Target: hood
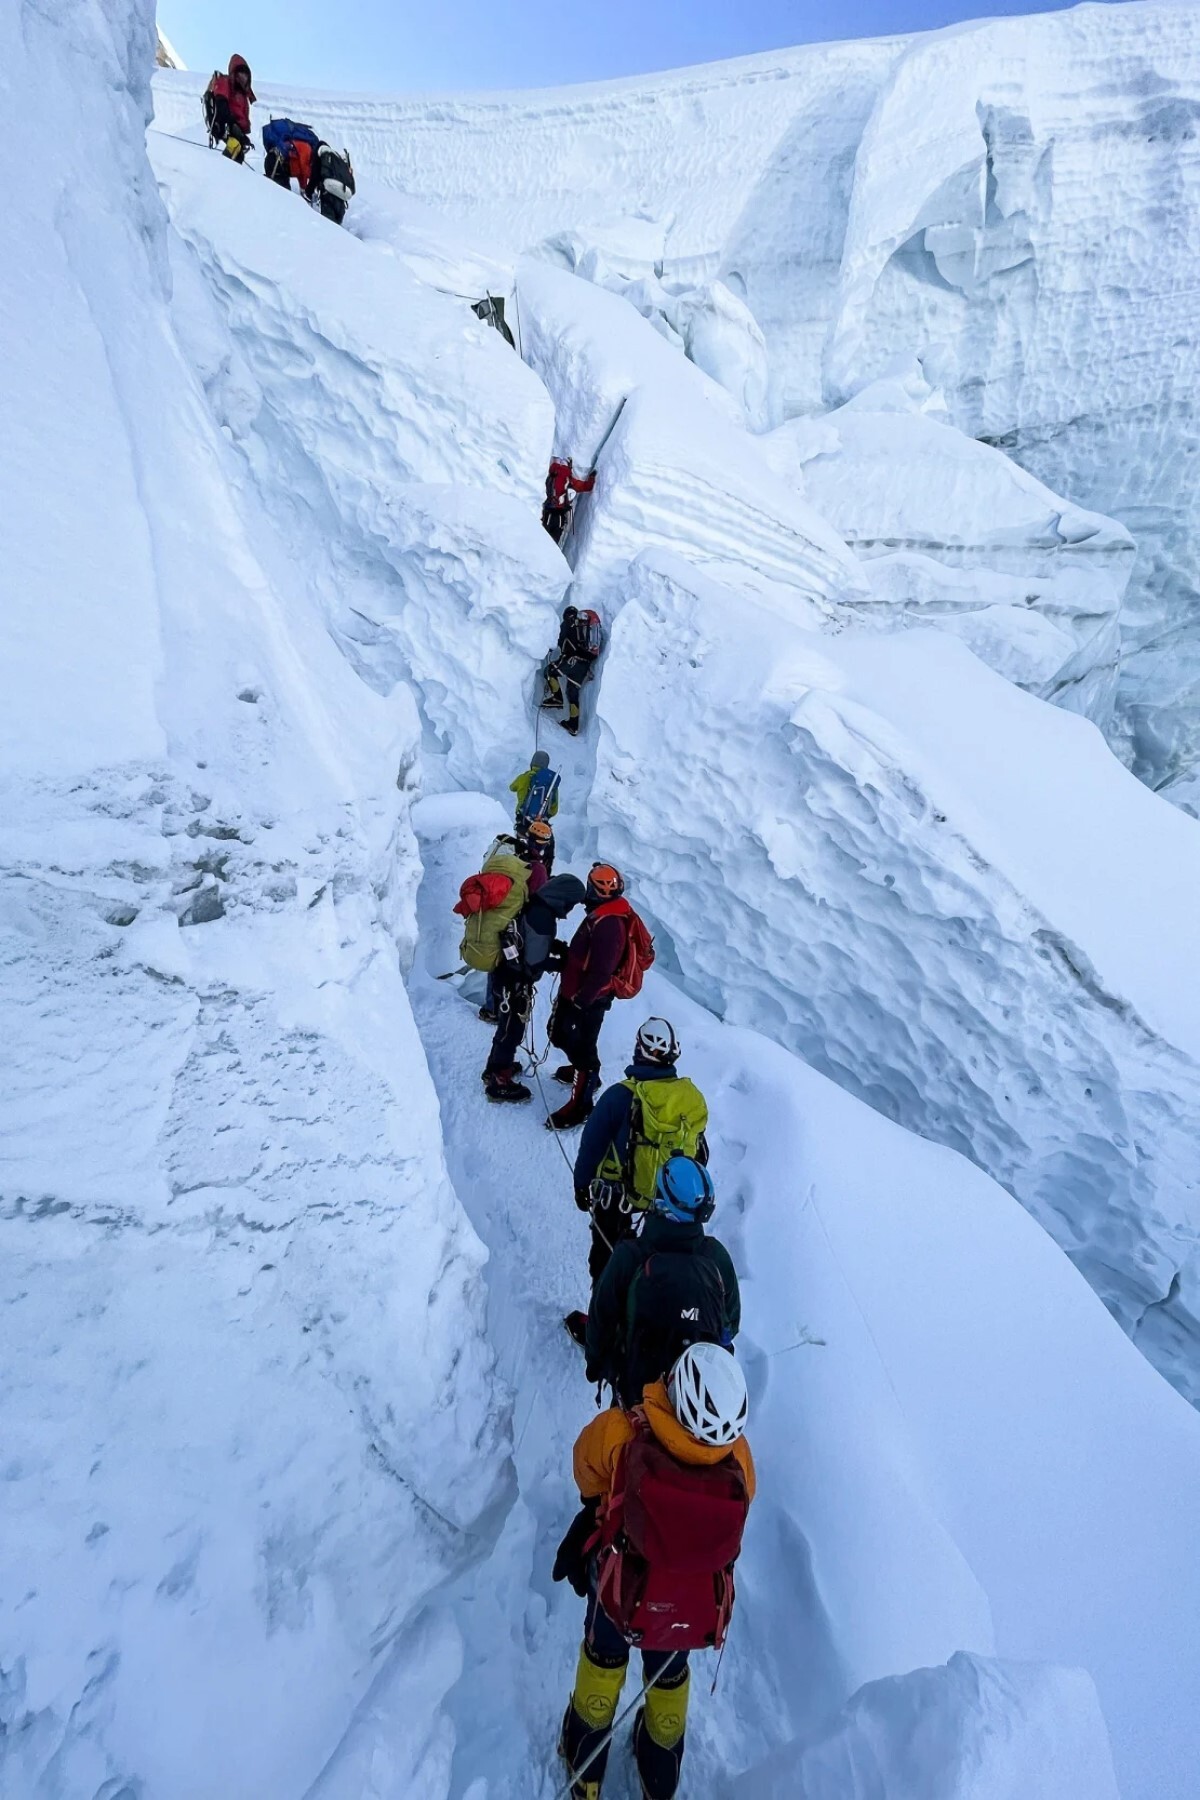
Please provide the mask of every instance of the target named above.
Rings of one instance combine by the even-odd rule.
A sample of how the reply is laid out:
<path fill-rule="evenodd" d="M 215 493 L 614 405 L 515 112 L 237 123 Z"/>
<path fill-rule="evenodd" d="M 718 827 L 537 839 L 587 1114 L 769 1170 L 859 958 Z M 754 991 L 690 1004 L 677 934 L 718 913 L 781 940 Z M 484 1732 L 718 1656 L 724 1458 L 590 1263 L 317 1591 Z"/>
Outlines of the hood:
<path fill-rule="evenodd" d="M 252 76 L 250 66 L 244 57 L 235 53 L 230 60 L 227 73 L 231 84 L 233 83 L 235 75 L 241 70 L 245 70 L 248 78 L 248 86 L 247 97 L 252 102 L 256 99 L 252 85 Z"/>
<path fill-rule="evenodd" d="M 556 919 L 562 919 L 577 906 L 584 903 L 586 891 L 583 882 L 575 875 L 566 872 L 551 877 L 543 884 L 536 897 L 539 904 L 546 906 Z"/>
<path fill-rule="evenodd" d="M 629 914 L 632 909 L 627 899 L 623 896 L 608 898 L 597 895 L 592 895 L 585 890 L 585 901 L 589 916 L 593 918 L 604 916 L 624 916 Z"/>
<path fill-rule="evenodd" d="M 641 1243 L 667 1251 L 692 1248 L 704 1239 L 706 1234 L 703 1225 L 694 1220 L 677 1221 L 658 1211 L 652 1206 L 645 1214 L 640 1236 Z"/>
<path fill-rule="evenodd" d="M 735 1446 L 714 1446 L 702 1444 L 683 1428 L 675 1416 L 670 1404 L 665 1382 L 661 1380 L 645 1386 L 642 1405 L 649 1425 L 655 1436 L 665 1449 L 680 1462 L 698 1465 L 712 1465 L 725 1461 Z"/>

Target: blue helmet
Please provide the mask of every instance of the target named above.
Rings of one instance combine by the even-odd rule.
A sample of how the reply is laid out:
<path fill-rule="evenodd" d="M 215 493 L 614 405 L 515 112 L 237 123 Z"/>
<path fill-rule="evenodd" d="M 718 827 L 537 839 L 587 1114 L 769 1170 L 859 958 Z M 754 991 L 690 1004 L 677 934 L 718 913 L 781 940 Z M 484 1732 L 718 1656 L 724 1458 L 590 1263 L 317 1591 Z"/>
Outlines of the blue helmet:
<path fill-rule="evenodd" d="M 657 1178 L 654 1208 L 660 1215 L 679 1223 L 704 1223 L 711 1216 L 715 1206 L 715 1190 L 707 1169 L 694 1159 L 680 1152 L 675 1152 L 664 1163 Z"/>

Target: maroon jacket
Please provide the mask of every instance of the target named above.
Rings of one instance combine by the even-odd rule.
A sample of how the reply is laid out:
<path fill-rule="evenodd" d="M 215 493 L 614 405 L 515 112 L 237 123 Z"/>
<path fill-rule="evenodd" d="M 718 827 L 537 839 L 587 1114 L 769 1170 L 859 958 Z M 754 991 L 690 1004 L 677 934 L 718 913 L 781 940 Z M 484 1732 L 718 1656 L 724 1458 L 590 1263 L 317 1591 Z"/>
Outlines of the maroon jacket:
<path fill-rule="evenodd" d="M 216 98 L 224 101 L 232 121 L 247 135 L 250 129 L 250 107 L 256 98 L 252 88 L 250 67 L 242 56 L 236 54 L 230 58 L 227 75 L 218 77 L 211 83 L 211 91 Z M 241 70 L 245 70 L 247 77 L 247 86 L 243 90 L 233 78 Z"/>
<path fill-rule="evenodd" d="M 611 995 L 613 978 L 623 959 L 628 931 L 626 921 L 632 909 L 627 900 L 621 897 L 601 903 L 589 912 L 571 940 L 559 990 L 563 997 L 583 1007 Z"/>

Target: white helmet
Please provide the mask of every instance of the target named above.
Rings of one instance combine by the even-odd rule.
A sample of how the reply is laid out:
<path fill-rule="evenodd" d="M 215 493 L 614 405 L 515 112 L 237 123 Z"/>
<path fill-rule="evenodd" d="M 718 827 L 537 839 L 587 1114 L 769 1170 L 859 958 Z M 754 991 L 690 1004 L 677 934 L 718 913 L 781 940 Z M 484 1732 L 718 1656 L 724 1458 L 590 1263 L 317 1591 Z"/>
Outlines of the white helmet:
<path fill-rule="evenodd" d="M 676 1062 L 680 1054 L 680 1047 L 672 1025 L 662 1017 L 651 1017 L 644 1022 L 637 1033 L 634 1052 L 635 1059 L 670 1066 Z"/>
<path fill-rule="evenodd" d="M 668 1393 L 676 1417 L 688 1432 L 702 1444 L 724 1447 L 731 1445 L 742 1435 L 747 1420 L 748 1396 L 744 1374 L 732 1353 L 713 1343 L 698 1343 L 687 1347 L 668 1374 Z"/>

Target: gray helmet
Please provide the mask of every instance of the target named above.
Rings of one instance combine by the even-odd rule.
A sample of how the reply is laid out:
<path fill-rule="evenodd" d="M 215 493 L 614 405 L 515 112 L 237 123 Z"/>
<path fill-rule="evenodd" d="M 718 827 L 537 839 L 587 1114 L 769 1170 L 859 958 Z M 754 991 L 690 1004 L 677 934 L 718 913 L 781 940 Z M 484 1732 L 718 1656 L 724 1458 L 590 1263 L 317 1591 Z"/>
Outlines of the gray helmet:
<path fill-rule="evenodd" d="M 550 760 L 547 752 L 543 750 L 536 750 L 531 759 L 530 768 L 534 771 L 539 771 L 549 766 Z"/>

